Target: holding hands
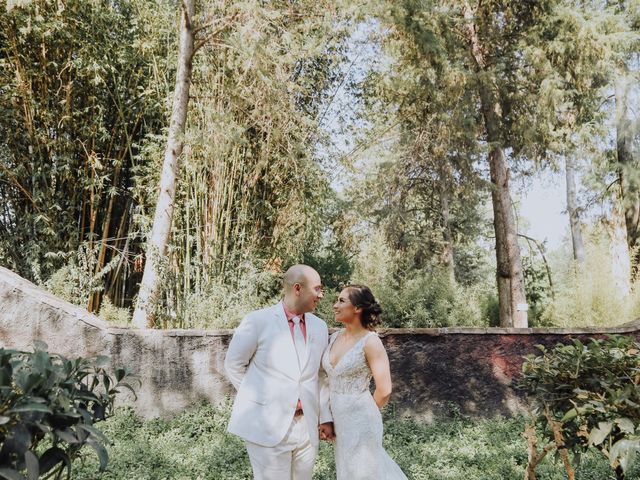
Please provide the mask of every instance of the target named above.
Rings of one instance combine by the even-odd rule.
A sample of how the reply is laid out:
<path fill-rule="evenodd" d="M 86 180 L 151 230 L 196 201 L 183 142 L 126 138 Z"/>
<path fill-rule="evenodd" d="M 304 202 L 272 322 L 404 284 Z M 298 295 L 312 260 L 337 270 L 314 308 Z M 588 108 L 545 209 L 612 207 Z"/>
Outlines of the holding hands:
<path fill-rule="evenodd" d="M 326 422 L 328 423 L 323 423 L 318 426 L 319 436 L 321 440 L 329 441 L 333 441 L 335 439 L 335 435 L 333 426 L 333 422 Z"/>

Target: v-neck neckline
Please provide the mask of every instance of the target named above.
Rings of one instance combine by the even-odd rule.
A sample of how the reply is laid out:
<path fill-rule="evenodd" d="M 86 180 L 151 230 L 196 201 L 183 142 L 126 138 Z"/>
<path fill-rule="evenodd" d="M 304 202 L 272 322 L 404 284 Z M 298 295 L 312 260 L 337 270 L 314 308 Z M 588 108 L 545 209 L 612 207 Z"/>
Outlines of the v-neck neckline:
<path fill-rule="evenodd" d="M 368 336 L 372 332 L 367 332 L 360 337 L 351 347 L 348 348 L 338 360 L 335 365 L 332 364 L 331 357 L 331 353 L 334 345 L 337 339 L 343 334 L 344 330 L 342 330 L 334 339 L 331 344 L 329 349 L 328 356 L 329 366 L 334 370 L 337 368 L 343 359 L 345 357 L 349 354 L 362 339 Z"/>

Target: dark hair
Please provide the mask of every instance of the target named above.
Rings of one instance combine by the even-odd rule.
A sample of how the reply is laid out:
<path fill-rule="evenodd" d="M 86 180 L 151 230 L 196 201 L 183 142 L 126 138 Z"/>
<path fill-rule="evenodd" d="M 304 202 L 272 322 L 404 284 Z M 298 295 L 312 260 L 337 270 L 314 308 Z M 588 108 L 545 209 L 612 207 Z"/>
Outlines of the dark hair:
<path fill-rule="evenodd" d="M 382 307 L 378 304 L 369 287 L 362 285 L 352 284 L 354 285 L 348 285 L 344 288 L 348 290 L 348 296 L 350 301 L 354 306 L 362 309 L 361 320 L 362 326 L 370 330 L 373 330 L 378 321 L 379 317 L 382 312 Z"/>

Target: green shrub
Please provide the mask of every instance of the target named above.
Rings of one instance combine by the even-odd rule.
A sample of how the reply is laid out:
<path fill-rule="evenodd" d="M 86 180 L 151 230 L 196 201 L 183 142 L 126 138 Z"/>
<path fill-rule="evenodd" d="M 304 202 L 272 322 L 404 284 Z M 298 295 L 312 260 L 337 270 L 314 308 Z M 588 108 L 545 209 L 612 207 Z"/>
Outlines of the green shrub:
<path fill-rule="evenodd" d="M 235 281 L 227 283 L 212 281 L 198 292 L 187 296 L 185 304 L 181 307 L 177 318 L 170 321 L 169 326 L 183 328 L 211 328 L 220 329 L 235 328 L 244 316 L 251 311 L 270 305 L 278 301 L 281 288 L 279 276 L 267 271 L 260 272 L 252 268 L 245 268 Z"/>
<path fill-rule="evenodd" d="M 545 311 L 553 300 L 553 293 L 545 263 L 537 256 L 533 256 L 531 254 L 522 256 L 523 269 L 526 291 L 526 296 L 528 307 L 528 321 L 530 327 L 549 326 L 549 320 L 543 317 Z"/>
<path fill-rule="evenodd" d="M 479 325 L 481 317 L 480 303 L 478 299 L 480 292 L 473 287 L 463 287 L 453 282 L 446 271 L 438 269 L 432 271 L 416 272 L 410 276 L 401 280 L 395 287 L 390 285 L 383 286 L 374 292 L 383 308 L 382 322 L 384 326 L 413 328 L 420 327 L 440 327 L 465 325 L 470 326 Z"/>
<path fill-rule="evenodd" d="M 226 433 L 232 403 L 228 402 L 217 407 L 207 404 L 189 410 L 172 419 L 156 419 L 143 421 L 129 408 L 123 408 L 112 418 L 105 422 L 104 432 L 114 441 L 109 450 L 111 460 L 107 469 L 100 478 L 104 480 L 141 480 L 182 479 L 186 480 L 205 479 L 249 480 L 253 477 L 243 441 L 237 437 Z M 74 479 L 79 480 L 94 480 L 97 458 L 93 455 L 86 455 L 78 461 Z"/>
<path fill-rule="evenodd" d="M 338 297 L 340 291 L 336 291 L 326 290 L 324 296 L 318 304 L 314 313 L 321 318 L 331 327 L 341 327 L 343 326 L 334 320 L 335 316 L 333 310 L 333 305 L 336 301 Z"/>
<path fill-rule="evenodd" d="M 115 380 L 104 370 L 109 358 L 103 356 L 91 359 L 79 358 L 71 360 L 61 356 L 47 353 L 45 344 L 39 342 L 33 352 L 24 352 L 0 348 L 0 477 L 11 480 L 24 478 L 21 472 L 26 473 L 29 479 L 37 479 L 40 475 L 48 474 L 48 478 L 61 478 L 65 470 L 70 474 L 72 461 L 86 445 L 93 447 L 99 458 L 99 470 L 105 470 L 109 458 L 104 445 L 109 442 L 102 432 L 94 427 L 94 423 L 103 420 L 111 415 L 116 394 L 124 387 L 133 390 L 129 382 L 130 378 L 125 369 L 115 369 Z"/>
<path fill-rule="evenodd" d="M 66 262 L 62 267 L 55 271 L 44 284 L 45 288 L 55 295 L 75 305 L 86 306 L 92 293 L 104 290 L 104 281 L 107 274 L 115 268 L 121 257 L 116 256 L 102 268 L 98 274 L 95 273 L 98 260 L 100 244 L 98 243 L 92 245 L 86 242 L 81 244 L 76 252 L 60 252 L 47 254 L 48 258 Z"/>
<path fill-rule="evenodd" d="M 98 316 L 104 320 L 116 326 L 130 326 L 132 318 L 131 309 L 124 307 L 116 307 L 106 295 L 103 299 Z"/>
<path fill-rule="evenodd" d="M 527 355 L 520 384 L 531 397 L 535 415 L 534 424 L 547 442 L 554 443 L 556 448 L 565 448 L 578 457 L 591 448 L 599 450 L 608 459 L 618 478 L 624 478 L 624 472 L 628 471 L 640 446 L 640 344 L 630 337 L 613 336 L 604 340 L 592 339 L 586 345 L 576 339 L 570 345 L 558 344 L 550 352 L 543 346 L 538 346 L 541 355 Z"/>
<path fill-rule="evenodd" d="M 114 441 L 109 448 L 110 460 L 108 469 L 99 476 L 104 480 L 146 480 L 150 479 L 211 480 L 248 480 L 252 478 L 251 468 L 242 440 L 225 432 L 230 412 L 230 401 L 218 406 L 203 404 L 168 420 L 158 419 L 143 421 L 128 408 L 121 409 L 103 424 L 104 432 Z M 525 423 L 523 418 L 472 420 L 459 416 L 451 420 L 426 423 L 400 418 L 391 413 L 385 413 L 383 446 L 411 480 L 517 480 L 523 478 L 527 458 L 525 441 L 521 434 Z M 583 457 L 577 472 L 578 480 L 610 480 L 610 470 L 601 456 L 589 453 Z M 322 441 L 314 469 L 313 480 L 336 480 L 332 445 Z M 74 463 L 74 480 L 94 480 L 97 458 L 90 452 Z M 551 458 L 538 466 L 538 480 L 567 480 Z M 629 478 L 640 478 L 636 467 L 629 473 Z"/>
<path fill-rule="evenodd" d="M 382 232 L 377 232 L 366 239 L 356 260 L 352 282 L 369 285 L 383 309 L 381 326 L 404 328 L 460 326 L 478 326 L 487 325 L 484 321 L 485 313 L 482 308 L 482 300 L 487 294 L 488 288 L 479 283 L 475 284 L 464 284 L 453 281 L 448 271 L 442 267 L 430 266 L 406 272 L 402 267 L 403 259 L 387 245 Z M 327 307 L 322 313 L 330 313 Z"/>
<path fill-rule="evenodd" d="M 640 317 L 640 283 L 636 282 L 632 287 L 632 291 L 627 296 L 623 293 L 613 271 L 609 241 L 601 232 L 592 232 L 585 245 L 586 253 L 585 263 L 580 268 L 574 263 L 569 254 L 554 267 L 555 299 L 551 301 L 541 314 L 541 324 L 567 327 L 578 326 L 613 326 L 628 322 Z"/>

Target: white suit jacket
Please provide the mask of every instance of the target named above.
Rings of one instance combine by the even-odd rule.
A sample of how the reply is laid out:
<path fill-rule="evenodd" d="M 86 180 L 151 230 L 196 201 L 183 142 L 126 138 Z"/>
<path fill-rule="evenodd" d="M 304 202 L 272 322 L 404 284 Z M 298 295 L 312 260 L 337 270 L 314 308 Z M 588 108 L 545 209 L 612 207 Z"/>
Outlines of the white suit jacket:
<path fill-rule="evenodd" d="M 307 357 L 300 369 L 290 328 L 281 302 L 273 306 L 249 313 L 238 326 L 230 342 L 225 360 L 225 369 L 229 379 L 237 391 L 227 431 L 249 441 L 267 447 L 275 446 L 284 438 L 294 416 L 297 400 L 301 401 L 312 444 L 318 445 L 318 424 L 332 421 L 329 405 L 328 385 L 324 371 L 319 372 L 322 355 L 328 343 L 328 331 L 325 322 L 311 313 L 305 313 Z"/>

